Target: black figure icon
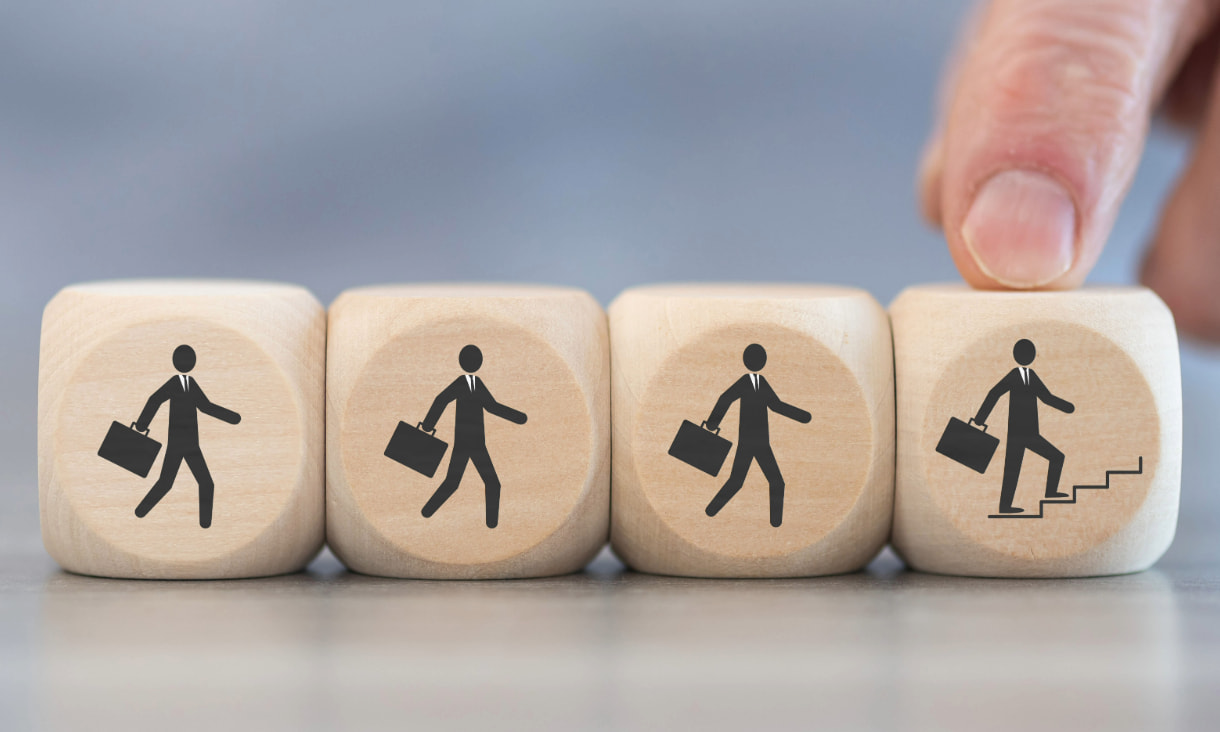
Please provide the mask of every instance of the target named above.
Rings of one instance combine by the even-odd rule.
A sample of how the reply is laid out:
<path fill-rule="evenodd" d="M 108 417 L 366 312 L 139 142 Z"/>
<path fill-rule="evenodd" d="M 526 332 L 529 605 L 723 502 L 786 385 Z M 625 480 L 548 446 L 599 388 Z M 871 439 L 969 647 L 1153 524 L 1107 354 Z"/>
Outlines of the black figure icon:
<path fill-rule="evenodd" d="M 210 527 L 212 519 L 214 484 L 199 445 L 198 416 L 199 411 L 229 424 L 238 424 L 241 418 L 237 413 L 210 402 L 195 379 L 187 375 L 196 365 L 196 352 L 188 345 L 181 345 L 173 351 L 172 362 L 179 373 L 173 376 L 150 397 L 136 424 L 136 430 L 146 433 L 162 402 L 169 401 L 169 422 L 167 443 L 160 476 L 136 509 L 136 516 L 142 518 L 170 491 L 182 462 L 186 462 L 198 484 L 199 498 L 199 521 L 202 528 Z"/>
<path fill-rule="evenodd" d="M 769 484 L 770 522 L 773 527 L 779 527 L 782 522 L 784 490 L 785 484 L 770 443 L 768 411 L 772 411 L 801 423 L 809 423 L 812 418 L 810 413 L 780 400 L 768 382 L 759 372 L 764 368 L 767 358 L 765 349 L 760 344 L 751 344 L 744 350 L 743 363 L 750 373 L 745 374 L 722 394 L 716 403 L 706 423 L 708 428 L 715 432 L 733 402 L 740 400 L 738 443 L 729 479 L 706 507 L 707 516 L 715 516 L 741 489 L 752 462 L 757 462 Z"/>
<path fill-rule="evenodd" d="M 436 397 L 421 426 L 425 432 L 432 432 L 448 404 L 456 401 L 455 432 L 451 457 L 446 477 L 422 509 L 423 517 L 431 517 L 457 489 L 468 462 L 473 463 L 485 486 L 486 524 L 489 528 L 497 527 L 501 485 L 487 450 L 484 423 L 484 411 L 516 424 L 526 424 L 527 415 L 497 402 L 481 379 L 474 375 L 482 365 L 483 355 L 477 346 L 467 345 L 459 352 L 459 365 L 465 373 L 455 380 Z"/>
<path fill-rule="evenodd" d="M 1034 345 L 1029 339 L 1021 339 L 1014 345 L 1013 356 L 1018 365 L 990 390 L 973 421 L 985 428 L 987 418 L 1005 392 L 1009 395 L 1009 417 L 1006 444 L 1004 472 L 998 514 L 1019 514 L 1025 510 L 1012 505 L 1016 491 L 1025 451 L 1030 451 L 1047 459 L 1049 463 L 1045 493 L 1047 499 L 1068 498 L 1067 494 L 1058 491 L 1065 456 L 1039 433 L 1038 400 L 1053 408 L 1069 414 L 1075 409 L 1073 404 L 1052 394 L 1030 366 L 1037 353 Z"/>

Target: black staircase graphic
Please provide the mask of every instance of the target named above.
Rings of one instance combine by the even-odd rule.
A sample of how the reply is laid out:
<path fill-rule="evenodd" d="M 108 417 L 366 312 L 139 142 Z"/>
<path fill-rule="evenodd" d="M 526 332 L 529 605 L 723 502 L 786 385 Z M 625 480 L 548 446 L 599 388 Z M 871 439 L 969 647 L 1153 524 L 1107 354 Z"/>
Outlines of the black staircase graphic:
<path fill-rule="evenodd" d="M 1038 514 L 991 514 L 988 518 L 1001 519 L 1040 519 L 1044 517 L 1044 507 L 1048 504 L 1076 504 L 1079 490 L 1104 489 L 1109 489 L 1111 475 L 1137 475 L 1142 474 L 1143 468 L 1142 456 L 1140 456 L 1137 470 L 1107 470 L 1105 476 L 1105 483 L 1100 485 L 1074 485 L 1070 498 L 1050 499 L 1044 499 L 1040 501 Z"/>

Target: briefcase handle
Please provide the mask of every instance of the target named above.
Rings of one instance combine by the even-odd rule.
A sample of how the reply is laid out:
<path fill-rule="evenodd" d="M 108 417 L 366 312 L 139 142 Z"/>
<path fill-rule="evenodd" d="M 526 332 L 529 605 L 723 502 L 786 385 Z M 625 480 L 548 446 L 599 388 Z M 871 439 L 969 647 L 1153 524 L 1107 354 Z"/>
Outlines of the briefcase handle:
<path fill-rule="evenodd" d="M 145 435 L 148 436 L 150 432 L 150 428 L 141 431 L 137 428 L 137 423 L 132 422 L 130 426 L 132 430 Z"/>
<path fill-rule="evenodd" d="M 974 418 L 970 418 L 967 422 L 981 428 L 985 434 L 987 430 L 987 424 L 981 424 L 975 421 Z"/>
<path fill-rule="evenodd" d="M 417 424 L 417 429 L 422 432 L 435 436 L 437 430 L 434 428 L 431 430 L 425 430 L 422 426 L 422 421 Z"/>
<path fill-rule="evenodd" d="M 700 426 L 706 430 L 713 432 L 718 435 L 721 429 L 717 428 L 713 430 L 707 426 L 707 422 L 703 421 Z"/>

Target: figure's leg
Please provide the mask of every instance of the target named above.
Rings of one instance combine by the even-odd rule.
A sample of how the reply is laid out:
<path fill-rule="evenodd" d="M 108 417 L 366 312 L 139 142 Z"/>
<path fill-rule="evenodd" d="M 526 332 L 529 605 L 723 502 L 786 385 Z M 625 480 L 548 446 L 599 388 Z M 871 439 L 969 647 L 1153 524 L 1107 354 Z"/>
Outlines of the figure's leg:
<path fill-rule="evenodd" d="M 735 456 L 730 476 L 722 488 L 707 506 L 706 511 L 707 516 L 715 516 L 741 488 L 754 456 L 753 447 L 739 443 Z"/>
<path fill-rule="evenodd" d="M 481 450 L 474 450 L 470 458 L 485 485 L 486 524 L 488 528 L 495 528 L 498 523 L 498 515 L 501 489 L 501 485 L 489 455 L 485 447 Z"/>
<path fill-rule="evenodd" d="M 1047 459 L 1049 463 L 1045 495 L 1047 499 L 1058 498 L 1067 498 L 1068 494 L 1057 491 L 1065 458 L 1064 454 L 1040 435 L 1027 443 L 1027 448 L 1033 452 Z"/>
<path fill-rule="evenodd" d="M 1003 480 L 999 508 L 999 513 L 1021 513 L 1023 509 L 1013 507 L 1012 503 L 1014 499 L 1019 480 L 1026 443 L 1025 439 L 1009 434 L 1007 440 Z"/>
<path fill-rule="evenodd" d="M 465 446 L 455 445 L 445 478 L 422 509 L 422 515 L 427 518 L 432 516 L 458 488 L 468 460 L 470 456 Z"/>
<path fill-rule="evenodd" d="M 163 461 L 161 473 L 159 477 L 135 510 L 135 515 L 140 518 L 145 517 L 169 491 L 173 484 L 183 458 L 182 454 L 172 445 L 167 447 Z"/>
<path fill-rule="evenodd" d="M 185 454 L 184 460 L 198 483 L 199 497 L 199 521 L 202 528 L 209 528 L 212 523 L 214 484 L 203 456 L 198 450 Z"/>
<path fill-rule="evenodd" d="M 756 451 L 755 458 L 769 483 L 770 513 L 770 522 L 773 527 L 779 527 L 782 522 L 784 494 L 785 483 L 772 450 L 769 445 Z"/>

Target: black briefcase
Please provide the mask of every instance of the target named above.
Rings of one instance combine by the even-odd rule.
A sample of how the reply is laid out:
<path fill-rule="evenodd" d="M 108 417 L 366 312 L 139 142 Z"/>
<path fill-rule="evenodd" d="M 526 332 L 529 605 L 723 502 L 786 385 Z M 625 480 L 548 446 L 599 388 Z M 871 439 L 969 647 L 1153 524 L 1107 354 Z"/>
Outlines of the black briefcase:
<path fill-rule="evenodd" d="M 129 427 L 117 422 L 113 422 L 98 452 L 99 456 L 143 478 L 147 477 L 163 445 L 144 433 L 137 431 L 134 424 Z"/>
<path fill-rule="evenodd" d="M 436 431 L 426 432 L 420 427 L 415 427 L 400 421 L 389 443 L 384 451 L 384 455 L 430 478 L 434 476 L 447 449 L 448 444 L 434 436 Z"/>
<path fill-rule="evenodd" d="M 981 474 L 985 472 L 999 444 L 999 439 L 986 433 L 986 424 L 980 427 L 973 424 L 973 419 L 969 424 L 952 416 L 936 448 L 937 452 Z"/>
<path fill-rule="evenodd" d="M 714 432 L 685 419 L 669 449 L 668 454 L 712 476 L 717 476 L 732 447 L 732 443 L 727 439 L 719 436 L 718 429 Z"/>

